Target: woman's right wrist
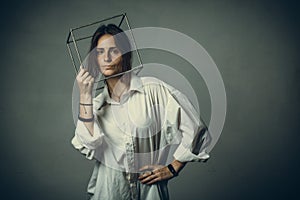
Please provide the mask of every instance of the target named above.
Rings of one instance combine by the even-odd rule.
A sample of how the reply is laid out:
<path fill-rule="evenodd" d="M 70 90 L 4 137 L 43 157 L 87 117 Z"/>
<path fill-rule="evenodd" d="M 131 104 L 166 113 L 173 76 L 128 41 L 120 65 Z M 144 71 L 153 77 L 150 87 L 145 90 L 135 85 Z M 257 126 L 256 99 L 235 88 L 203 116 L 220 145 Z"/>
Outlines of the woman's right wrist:
<path fill-rule="evenodd" d="M 80 103 L 88 104 L 92 102 L 92 95 L 90 94 L 81 94 L 80 97 Z"/>

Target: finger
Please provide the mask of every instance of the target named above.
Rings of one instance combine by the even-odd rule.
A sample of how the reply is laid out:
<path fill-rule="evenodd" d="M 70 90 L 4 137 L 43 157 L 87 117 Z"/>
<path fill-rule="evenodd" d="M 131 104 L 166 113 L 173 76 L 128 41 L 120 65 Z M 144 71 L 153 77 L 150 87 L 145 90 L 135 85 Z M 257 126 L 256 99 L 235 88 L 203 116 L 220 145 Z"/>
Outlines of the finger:
<path fill-rule="evenodd" d="M 147 172 L 139 176 L 138 178 L 141 180 L 151 175 L 153 175 L 153 172 L 151 171 L 149 172 Z"/>
<path fill-rule="evenodd" d="M 86 70 L 85 69 L 81 69 L 77 75 L 76 79 L 81 82 L 82 80 L 83 82 L 83 76 L 86 72 Z"/>
<path fill-rule="evenodd" d="M 80 69 L 87 71 L 87 67 L 83 65 L 80 65 Z"/>
<path fill-rule="evenodd" d="M 90 81 L 93 85 L 95 82 L 95 80 L 93 76 L 92 79 Z"/>
<path fill-rule="evenodd" d="M 78 76 L 82 76 L 82 75 L 85 71 L 85 70 L 82 66 L 81 64 L 80 69 L 78 75 Z"/>
<path fill-rule="evenodd" d="M 88 84 L 89 82 L 87 80 L 88 77 L 90 76 L 88 72 L 84 72 L 84 74 L 82 76 L 78 77 L 77 78 L 78 81 L 84 84 Z"/>
<path fill-rule="evenodd" d="M 83 81 L 90 75 L 89 72 L 85 71 L 81 77 Z"/>
<path fill-rule="evenodd" d="M 156 178 L 148 182 L 147 184 L 149 184 L 149 185 L 157 182 L 163 180 L 159 177 Z"/>
<path fill-rule="evenodd" d="M 85 81 L 90 81 L 92 78 L 92 76 L 90 75 L 86 77 Z"/>
<path fill-rule="evenodd" d="M 88 84 L 93 84 L 93 77 L 89 75 L 83 82 L 83 83 Z"/>
<path fill-rule="evenodd" d="M 151 175 L 147 177 L 142 180 L 141 179 L 141 183 L 145 184 L 146 183 L 147 183 L 152 180 L 156 178 L 156 175 Z"/>

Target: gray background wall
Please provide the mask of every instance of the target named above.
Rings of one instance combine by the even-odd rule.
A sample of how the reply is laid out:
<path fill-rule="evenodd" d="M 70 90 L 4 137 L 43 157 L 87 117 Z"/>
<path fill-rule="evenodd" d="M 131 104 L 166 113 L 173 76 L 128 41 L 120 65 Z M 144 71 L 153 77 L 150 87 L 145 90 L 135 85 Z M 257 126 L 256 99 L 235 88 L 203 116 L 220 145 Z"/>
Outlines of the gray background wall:
<path fill-rule="evenodd" d="M 0 84 L 1 102 L 0 106 L 1 142 L 1 199 L 85 199 L 86 187 L 93 165 L 71 147 L 70 141 L 75 127 L 72 118 L 71 102 L 74 73 L 66 50 L 65 41 L 69 28 L 88 23 L 112 15 L 126 12 L 133 27 L 153 26 L 170 28 L 184 33 L 195 39 L 207 50 L 218 66 L 225 84 L 228 102 L 226 123 L 220 139 L 211 153 L 211 159 L 206 163 L 190 163 L 177 178 L 170 181 L 170 194 L 172 199 L 262 199 L 266 198 L 281 199 L 289 199 L 297 196 L 299 173 L 299 74 L 299 5 L 294 1 L 169 1 L 98 1 L 94 0 L 84 1 L 25 1 L 1 3 L 1 73 Z M 145 62 L 150 62 L 155 56 L 148 56 L 146 51 Z M 155 63 L 163 60 L 158 57 Z"/>

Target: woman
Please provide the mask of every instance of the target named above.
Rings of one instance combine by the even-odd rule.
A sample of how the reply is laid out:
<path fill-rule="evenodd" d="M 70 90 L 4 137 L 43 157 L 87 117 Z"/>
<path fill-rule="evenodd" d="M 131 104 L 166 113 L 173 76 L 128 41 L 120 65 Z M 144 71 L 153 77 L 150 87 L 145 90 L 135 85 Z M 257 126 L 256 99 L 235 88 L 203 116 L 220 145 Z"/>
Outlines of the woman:
<path fill-rule="evenodd" d="M 169 199 L 167 184 L 169 180 L 178 175 L 187 162 L 208 160 L 209 155 L 204 151 L 209 143 L 207 128 L 198 118 L 196 113 L 186 97 L 177 90 L 155 78 L 136 76 L 134 72 L 126 72 L 131 69 L 131 59 L 130 42 L 122 30 L 114 24 L 100 26 L 93 35 L 88 60 L 87 68 L 81 67 L 76 79 L 79 87 L 80 95 L 80 105 L 78 120 L 72 144 L 89 159 L 95 159 L 96 163 L 88 187 L 88 193 L 91 194 L 91 199 Z M 95 98 L 92 96 L 95 77 L 100 73 L 106 77 L 104 91 Z"/>

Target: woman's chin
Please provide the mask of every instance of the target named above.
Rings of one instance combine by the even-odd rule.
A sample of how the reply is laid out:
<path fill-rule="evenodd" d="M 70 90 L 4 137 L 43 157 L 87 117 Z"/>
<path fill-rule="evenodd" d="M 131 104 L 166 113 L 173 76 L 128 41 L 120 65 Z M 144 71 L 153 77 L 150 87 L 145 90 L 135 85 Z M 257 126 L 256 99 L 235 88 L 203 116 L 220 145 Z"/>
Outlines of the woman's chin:
<path fill-rule="evenodd" d="M 120 73 L 114 70 L 105 70 L 101 72 L 103 73 L 102 74 L 107 77 L 110 76 Z"/>

